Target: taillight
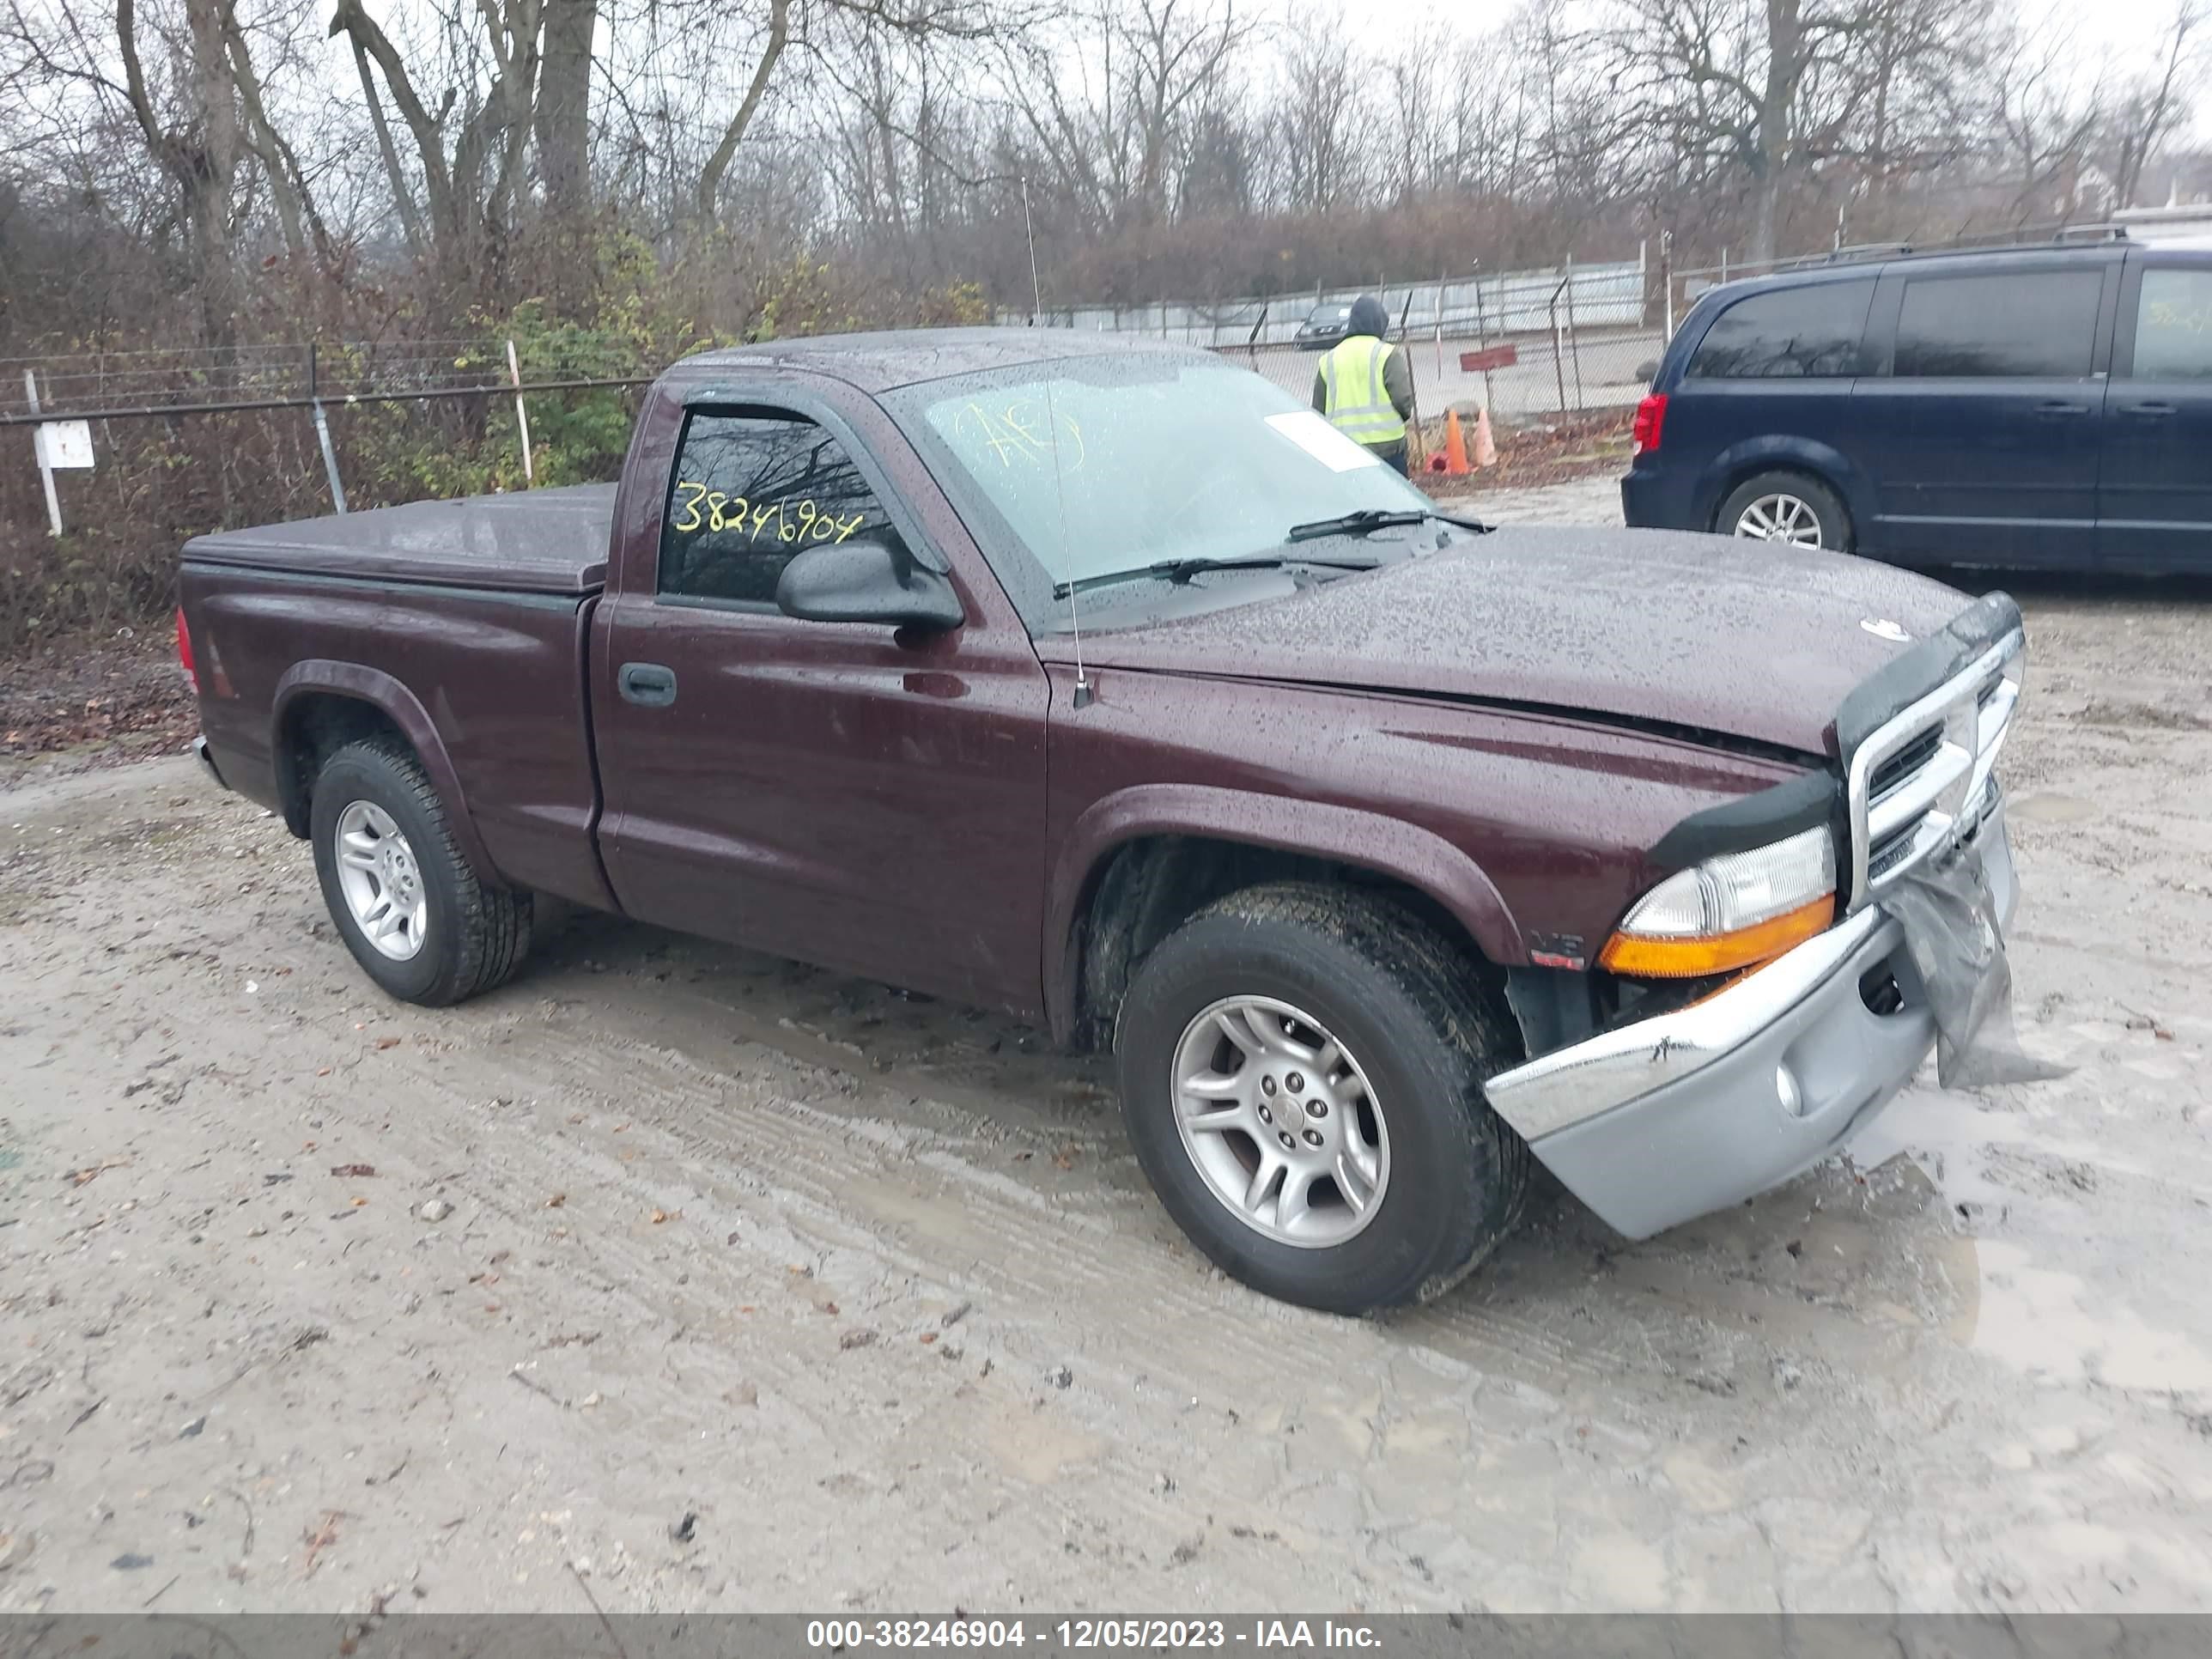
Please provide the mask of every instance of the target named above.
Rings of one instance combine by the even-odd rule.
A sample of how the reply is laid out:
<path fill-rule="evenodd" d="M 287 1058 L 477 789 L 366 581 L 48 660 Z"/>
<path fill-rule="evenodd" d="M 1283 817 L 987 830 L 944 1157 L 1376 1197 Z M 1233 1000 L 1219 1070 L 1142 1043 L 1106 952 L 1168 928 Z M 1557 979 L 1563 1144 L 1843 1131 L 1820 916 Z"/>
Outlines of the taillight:
<path fill-rule="evenodd" d="M 1668 402 L 1668 394 L 1653 393 L 1644 397 L 1638 404 L 1632 426 L 1632 447 L 1635 453 L 1641 454 L 1660 448 Z"/>
<path fill-rule="evenodd" d="M 199 688 L 190 635 L 184 610 L 180 605 L 176 611 L 176 635 L 178 656 L 180 665 L 191 680 L 197 696 Z"/>

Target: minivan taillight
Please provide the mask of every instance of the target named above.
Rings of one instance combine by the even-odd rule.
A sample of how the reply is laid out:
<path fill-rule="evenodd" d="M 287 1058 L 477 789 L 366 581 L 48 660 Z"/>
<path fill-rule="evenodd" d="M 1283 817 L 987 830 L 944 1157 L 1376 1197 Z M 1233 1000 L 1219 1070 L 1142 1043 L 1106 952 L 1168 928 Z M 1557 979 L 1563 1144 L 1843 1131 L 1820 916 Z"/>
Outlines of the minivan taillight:
<path fill-rule="evenodd" d="M 1642 454 L 1660 448 L 1668 402 L 1667 393 L 1653 393 L 1644 397 L 1638 404 L 1632 426 L 1632 449 L 1634 453 Z"/>
<path fill-rule="evenodd" d="M 179 662 L 191 681 L 196 696 L 199 690 L 191 640 L 184 610 L 181 605 L 176 610 L 176 630 L 177 651 Z"/>

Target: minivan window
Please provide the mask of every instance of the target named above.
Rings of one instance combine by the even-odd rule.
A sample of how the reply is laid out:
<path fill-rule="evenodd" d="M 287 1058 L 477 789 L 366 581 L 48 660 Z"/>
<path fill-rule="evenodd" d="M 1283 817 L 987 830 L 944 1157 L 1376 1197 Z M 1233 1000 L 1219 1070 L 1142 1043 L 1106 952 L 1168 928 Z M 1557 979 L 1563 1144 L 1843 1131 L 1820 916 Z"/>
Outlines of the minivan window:
<path fill-rule="evenodd" d="M 1894 375 L 1904 378 L 2081 378 L 2091 373 L 2102 269 L 1915 276 L 1905 285 L 1897 331 Z"/>
<path fill-rule="evenodd" d="M 1749 295 L 1726 309 L 1707 331 L 1686 373 L 1692 379 L 1844 377 L 1858 374 L 1860 341 L 1874 289 L 1872 279 L 1791 286 Z"/>
<path fill-rule="evenodd" d="M 2190 381 L 2212 380 L 2212 268 L 2153 268 L 2142 273 L 2135 337 L 2133 379 Z"/>

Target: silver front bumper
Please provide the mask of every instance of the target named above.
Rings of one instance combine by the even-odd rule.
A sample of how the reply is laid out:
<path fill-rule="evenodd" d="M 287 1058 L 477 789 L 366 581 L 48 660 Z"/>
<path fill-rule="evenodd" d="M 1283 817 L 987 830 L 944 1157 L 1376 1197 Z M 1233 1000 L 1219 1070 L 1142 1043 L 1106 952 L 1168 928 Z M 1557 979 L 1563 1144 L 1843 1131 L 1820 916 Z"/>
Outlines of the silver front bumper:
<path fill-rule="evenodd" d="M 1872 904 L 1723 992 L 1688 1008 L 1637 1023 L 1542 1056 L 1489 1080 L 1489 1102 L 1563 1183 L 1613 1228 L 1638 1239 L 1735 1203 L 1790 1179 L 1839 1146 L 1896 1096 L 1935 1046 L 1936 1024 L 1899 923 Z M 1973 830 L 2002 922 L 2009 922 L 2017 896 L 2001 796 Z M 1862 991 L 1862 981 L 1887 967 L 1904 1000 L 1895 1012 L 1876 1014 Z"/>

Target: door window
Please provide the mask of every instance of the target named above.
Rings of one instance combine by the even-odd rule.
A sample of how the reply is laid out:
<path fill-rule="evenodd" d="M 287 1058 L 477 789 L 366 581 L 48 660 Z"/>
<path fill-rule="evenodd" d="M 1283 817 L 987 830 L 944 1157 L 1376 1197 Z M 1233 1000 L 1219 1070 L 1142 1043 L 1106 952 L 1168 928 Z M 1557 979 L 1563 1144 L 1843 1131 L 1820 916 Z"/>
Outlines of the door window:
<path fill-rule="evenodd" d="M 2146 269 L 2142 277 L 2135 339 L 2133 379 L 2163 380 L 2212 380 L 2212 269 L 2167 268 Z"/>
<path fill-rule="evenodd" d="M 1901 378 L 2081 378 L 2090 374 L 2103 270 L 2094 269 L 1915 277 L 1905 288 L 1897 333 L 1894 374 Z"/>
<path fill-rule="evenodd" d="M 661 594 L 771 607 L 783 567 L 805 548 L 864 538 L 900 546 L 898 533 L 859 470 L 835 437 L 816 423 L 794 416 L 751 410 L 693 413 L 686 423 L 665 516 L 658 586 Z"/>
<path fill-rule="evenodd" d="M 1870 280 L 1803 284 L 1750 295 L 1729 307 L 1705 333 L 1686 372 L 1689 377 L 1700 379 L 1849 377 L 1858 374 L 1860 342 L 1874 288 Z"/>

